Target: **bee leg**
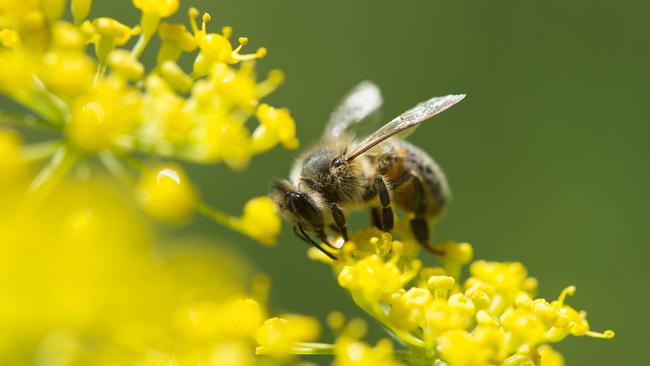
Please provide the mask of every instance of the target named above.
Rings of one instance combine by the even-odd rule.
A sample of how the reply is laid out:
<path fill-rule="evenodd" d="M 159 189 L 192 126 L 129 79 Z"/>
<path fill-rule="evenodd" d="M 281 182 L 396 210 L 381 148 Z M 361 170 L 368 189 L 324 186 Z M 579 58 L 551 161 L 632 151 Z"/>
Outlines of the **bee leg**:
<path fill-rule="evenodd" d="M 315 241 L 305 232 L 303 227 L 296 224 L 293 228 L 294 234 L 301 239 L 307 243 L 315 247 L 321 251 L 324 254 L 335 261 L 337 258 L 326 250 L 318 243 Z"/>
<path fill-rule="evenodd" d="M 410 221 L 410 224 L 412 232 L 418 242 L 423 248 L 432 253 L 440 256 L 445 255 L 443 251 L 436 249 L 430 244 L 430 228 L 428 223 L 426 219 L 422 217 L 416 217 Z"/>
<path fill-rule="evenodd" d="M 411 220 L 410 219 L 410 224 L 411 230 L 416 239 L 423 247 L 428 248 L 429 246 L 429 241 L 430 237 L 429 230 L 429 226 L 426 220 L 422 218 L 417 218 L 417 217 Z"/>
<path fill-rule="evenodd" d="M 381 219 L 381 214 L 379 209 L 375 207 L 372 207 L 370 213 L 371 211 L 371 221 L 373 226 L 381 230 L 383 230 Z"/>
<path fill-rule="evenodd" d="M 394 217 L 392 209 L 390 205 L 390 196 L 388 188 L 386 183 L 382 176 L 377 176 L 374 183 L 374 187 L 379 197 L 382 208 L 381 214 L 382 230 L 388 232 L 392 231 L 394 222 Z"/>
<path fill-rule="evenodd" d="M 335 203 L 330 203 L 330 209 L 335 222 L 335 225 L 340 233 L 342 234 L 344 240 L 348 242 L 348 234 L 346 220 L 345 216 L 339 206 Z"/>
<path fill-rule="evenodd" d="M 425 216 L 426 214 L 426 194 L 424 190 L 424 186 L 419 175 L 415 174 L 411 174 L 413 181 L 413 186 L 419 202 L 414 212 L 416 216 L 410 222 L 411 230 L 416 239 L 422 247 L 431 252 L 438 255 L 444 254 L 438 250 L 434 249 L 430 243 L 430 226 Z"/>

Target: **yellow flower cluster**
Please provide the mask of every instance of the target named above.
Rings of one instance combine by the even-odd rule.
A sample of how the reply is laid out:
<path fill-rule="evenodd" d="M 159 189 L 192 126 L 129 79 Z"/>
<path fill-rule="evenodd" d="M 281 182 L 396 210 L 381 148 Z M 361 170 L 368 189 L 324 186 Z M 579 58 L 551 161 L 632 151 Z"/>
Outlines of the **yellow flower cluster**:
<path fill-rule="evenodd" d="M 256 338 L 266 316 L 265 301 L 268 284 L 265 279 L 253 275 L 249 265 L 242 258 L 209 242 L 192 240 L 158 243 L 130 200 L 108 180 L 93 179 L 89 181 L 69 180 L 61 184 L 38 206 L 30 206 L 21 198 L 0 190 L 0 200 L 4 208 L 0 214 L 0 252 L 0 291 L 3 295 L 0 307 L 0 365 L 116 365 L 120 364 L 245 366 L 261 364 L 254 353 Z"/>
<path fill-rule="evenodd" d="M 340 251 L 338 260 L 334 261 L 314 249 L 309 252 L 312 257 L 331 264 L 340 285 L 348 290 L 357 305 L 376 319 L 410 350 L 404 358 L 412 365 L 431 365 L 440 362 L 450 366 L 525 365 L 563 366 L 562 357 L 549 346 L 569 335 L 602 338 L 612 338 L 615 334 L 609 330 L 602 333 L 592 331 L 586 319 L 586 313 L 576 310 L 566 303 L 566 296 L 575 293 L 575 286 L 566 287 L 554 301 L 535 297 L 538 282 L 528 275 L 525 267 L 520 263 L 508 263 L 480 261 L 472 261 L 472 247 L 466 243 L 446 242 L 435 247 L 436 252 L 442 253 L 440 266 L 426 267 L 417 259 L 418 247 L 406 234 L 404 242 L 392 239 L 391 235 L 374 229 L 356 232 Z M 463 281 L 460 276 L 463 266 L 469 264 L 470 277 Z M 354 365 L 369 365 L 375 363 L 357 363 Z"/>
<path fill-rule="evenodd" d="M 382 339 L 374 347 L 360 340 L 365 335 L 367 327 L 364 321 L 360 319 L 353 319 L 346 325 L 344 314 L 337 312 L 332 312 L 328 318 L 328 324 L 336 338 L 335 344 L 317 343 L 312 342 L 318 337 L 320 328 L 317 322 L 312 318 L 291 314 L 280 318 L 276 317 L 266 320 L 258 331 L 257 340 L 259 345 L 256 350 L 256 354 L 263 355 L 271 360 L 279 360 L 284 364 L 293 364 L 295 355 L 334 355 L 333 366 L 400 366 L 404 365 L 395 358 L 396 354 L 406 355 L 392 349 L 392 343 L 387 339 Z"/>
<path fill-rule="evenodd" d="M 190 26 L 162 21 L 178 11 L 179 0 L 133 0 L 133 5 L 141 11 L 140 25 L 127 26 L 116 19 L 105 17 L 87 19 L 92 5 L 92 0 L 74 0 L 70 2 L 73 21 L 63 19 L 66 0 L 1 0 L 0 5 L 0 92 L 30 111 L 24 115 L 0 114 L 0 123 L 20 126 L 45 125 L 61 132 L 61 139 L 24 146 L 25 151 L 38 150 L 31 162 L 33 167 L 44 166 L 31 185 L 34 190 L 56 186 L 56 181 L 90 157 L 97 157 L 109 172 L 132 187 L 146 212 L 163 221 L 184 222 L 195 209 L 203 213 L 212 212 L 209 216 L 266 244 L 273 244 L 279 232 L 279 222 L 273 209 L 262 198 L 249 203 L 242 218 L 230 217 L 203 206 L 197 191 L 178 165 L 157 163 L 152 166 L 140 163 L 136 157 L 170 158 L 204 164 L 224 163 L 235 169 L 244 168 L 253 155 L 265 152 L 279 144 L 292 150 L 298 146 L 295 123 L 287 109 L 273 107 L 260 101 L 283 82 L 283 73 L 273 69 L 263 81 L 257 81 L 254 62 L 268 53 L 264 47 L 251 54 L 243 54 L 242 49 L 250 40 L 240 36 L 233 47 L 233 29 L 226 25 L 218 32 L 209 31 L 210 15 L 192 8 L 188 11 Z M 154 36 L 160 39 L 155 65 L 147 68 L 140 60 Z M 194 60 L 191 70 L 184 70 L 178 62 L 184 53 L 191 54 Z M 6 132 L 1 147 L 16 150 Z M 0 158 L 7 163 L 21 160 L 5 154 Z M 6 168 L 3 175 L 17 167 Z"/>

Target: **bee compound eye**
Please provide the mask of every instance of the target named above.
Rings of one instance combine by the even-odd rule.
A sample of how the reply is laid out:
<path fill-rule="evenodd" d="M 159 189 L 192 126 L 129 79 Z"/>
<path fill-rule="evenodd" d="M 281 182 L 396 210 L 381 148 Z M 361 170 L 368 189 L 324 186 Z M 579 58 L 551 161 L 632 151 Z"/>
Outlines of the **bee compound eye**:
<path fill-rule="evenodd" d="M 331 165 L 334 167 L 338 167 L 342 165 L 343 165 L 343 161 L 339 158 L 335 158 L 334 160 L 333 158 Z"/>

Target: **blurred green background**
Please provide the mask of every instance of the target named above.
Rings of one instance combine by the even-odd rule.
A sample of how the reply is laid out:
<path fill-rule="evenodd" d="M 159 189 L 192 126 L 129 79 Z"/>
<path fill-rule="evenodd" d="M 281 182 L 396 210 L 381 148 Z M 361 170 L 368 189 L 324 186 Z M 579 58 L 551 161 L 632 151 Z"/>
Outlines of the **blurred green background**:
<path fill-rule="evenodd" d="M 590 321 L 594 330 L 613 329 L 618 333 L 613 341 L 573 338 L 559 346 L 569 365 L 639 364 L 647 342 L 649 257 L 650 120 L 648 111 L 650 2 L 625 0 L 523 1 L 370 1 L 209 0 L 184 2 L 212 13 L 211 29 L 233 24 L 236 36 L 247 35 L 253 48 L 263 45 L 271 51 L 259 68 L 263 71 L 276 66 L 287 72 L 287 82 L 269 99 L 271 104 L 291 108 L 304 147 L 317 139 L 331 110 L 349 88 L 367 78 L 382 87 L 385 99 L 384 115 L 386 120 L 430 96 L 463 92 L 469 95 L 460 105 L 418 129 L 410 140 L 428 151 L 446 171 L 454 194 L 454 202 L 435 237 L 472 242 L 478 258 L 522 261 L 540 281 L 542 297 L 554 298 L 565 285 L 575 284 L 579 289 L 571 304 L 590 311 Z M 306 260 L 304 245 L 285 228 L 278 248 L 268 249 L 199 217 L 186 231 L 200 232 L 245 252 L 273 281 L 271 308 L 324 317 L 332 309 L 360 315 L 325 265 Z M 249 197 L 266 193 L 271 177 L 285 177 L 297 152 L 278 150 L 255 159 L 249 170 L 233 173 L 224 166 L 188 168 L 209 203 L 236 214 Z M 137 22 L 129 0 L 114 2 L 95 1 L 94 14 L 110 14 L 128 23 Z M 383 334 L 374 323 L 373 338 Z M 175 17 L 184 19 L 184 9 Z"/>

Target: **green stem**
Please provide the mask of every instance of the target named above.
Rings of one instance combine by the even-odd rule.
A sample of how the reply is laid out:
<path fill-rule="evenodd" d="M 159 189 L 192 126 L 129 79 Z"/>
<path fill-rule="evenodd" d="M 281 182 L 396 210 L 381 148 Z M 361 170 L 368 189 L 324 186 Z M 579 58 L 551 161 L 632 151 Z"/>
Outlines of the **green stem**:
<path fill-rule="evenodd" d="M 144 34 L 140 34 L 140 35 L 134 47 L 131 52 L 131 55 L 136 59 L 138 59 L 146 47 L 146 46 L 148 42 L 147 36 L 146 38 Z"/>
<path fill-rule="evenodd" d="M 79 155 L 75 152 L 65 145 L 61 145 L 56 151 L 46 166 L 43 168 L 32 182 L 29 188 L 30 200 L 33 204 L 37 204 L 49 196 L 56 187 L 65 177 L 79 159 Z"/>
<path fill-rule="evenodd" d="M 111 174 L 129 185 L 133 183 L 132 177 L 127 169 L 117 157 L 111 151 L 106 150 L 99 153 L 98 156 L 102 163 Z"/>
<path fill-rule="evenodd" d="M 407 350 L 394 350 L 393 353 L 394 357 L 395 357 L 403 361 L 406 361 L 410 359 L 412 354 L 411 351 Z"/>
<path fill-rule="evenodd" d="M 388 320 L 383 312 L 375 304 L 371 304 L 362 300 L 357 298 L 356 296 L 352 295 L 352 299 L 359 307 L 381 323 L 385 327 L 396 335 L 404 342 L 410 346 L 414 347 L 423 348 L 425 347 L 425 342 L 418 338 L 408 332 L 395 328 Z"/>
<path fill-rule="evenodd" d="M 151 38 L 155 33 L 157 29 L 161 19 L 157 16 L 152 14 L 143 13 L 141 19 L 140 25 L 141 25 L 142 32 L 130 54 L 137 60 L 145 49 Z"/>
<path fill-rule="evenodd" d="M 291 353 L 298 355 L 334 355 L 334 345 L 330 344 L 317 343 L 305 342 L 298 342 L 293 345 Z"/>
<path fill-rule="evenodd" d="M 32 107 L 44 117 L 47 121 L 56 126 L 62 126 L 65 122 L 69 113 L 67 104 L 57 96 L 49 91 L 45 86 L 45 85 L 38 77 L 34 76 L 33 87 L 34 92 L 31 97 L 32 103 Z"/>
<path fill-rule="evenodd" d="M 31 115 L 22 115 L 9 113 L 0 111 L 0 124 L 6 125 L 25 126 L 37 126 L 39 125 L 52 127 L 42 120 L 38 119 Z"/>
<path fill-rule="evenodd" d="M 216 222 L 224 225 L 232 229 L 237 231 L 242 232 L 241 228 L 235 218 L 212 207 L 211 207 L 204 203 L 200 203 L 197 207 L 197 211 Z"/>
<path fill-rule="evenodd" d="M 33 163 L 40 161 L 49 157 L 53 155 L 61 145 L 61 142 L 57 140 L 51 140 L 27 145 L 22 148 L 22 160 Z"/>

